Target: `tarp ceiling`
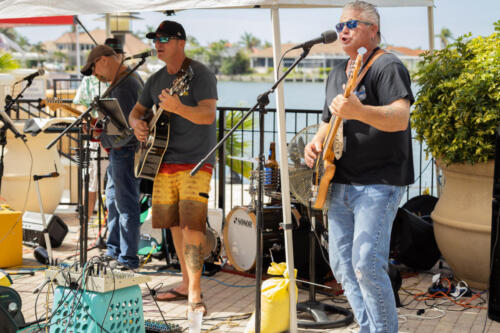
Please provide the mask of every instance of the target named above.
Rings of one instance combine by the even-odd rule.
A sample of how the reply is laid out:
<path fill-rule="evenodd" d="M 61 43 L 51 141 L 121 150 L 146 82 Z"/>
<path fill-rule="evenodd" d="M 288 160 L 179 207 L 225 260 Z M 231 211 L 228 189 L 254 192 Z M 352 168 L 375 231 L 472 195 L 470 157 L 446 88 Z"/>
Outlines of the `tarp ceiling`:
<path fill-rule="evenodd" d="M 0 18 L 15 18 L 39 16 L 73 15 L 84 14 L 96 14 L 139 11 L 152 11 L 194 9 L 223 8 L 249 8 L 256 7 L 267 8 L 275 6 L 282 8 L 317 7 L 341 7 L 350 0 L 145 0 L 141 1 L 135 0 L 87 0 L 83 1 L 67 0 L 0 0 Z M 433 5 L 434 0 L 372 0 L 371 2 L 380 7 L 407 7 L 412 6 L 427 7 Z"/>

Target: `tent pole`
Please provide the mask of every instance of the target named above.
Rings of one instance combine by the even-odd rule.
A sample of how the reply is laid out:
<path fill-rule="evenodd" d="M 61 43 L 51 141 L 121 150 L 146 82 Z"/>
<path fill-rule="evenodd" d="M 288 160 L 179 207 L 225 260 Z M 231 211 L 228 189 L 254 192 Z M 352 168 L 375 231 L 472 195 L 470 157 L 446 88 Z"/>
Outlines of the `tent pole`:
<path fill-rule="evenodd" d="M 427 9 L 428 19 L 428 23 L 429 43 L 429 49 L 432 53 L 434 50 L 434 25 L 433 10 L 433 6 L 428 6 Z"/>
<path fill-rule="evenodd" d="M 80 52 L 79 31 L 78 24 L 74 24 L 75 29 L 75 35 L 76 53 L 76 68 L 77 76 L 80 77 L 81 77 L 80 69 L 81 65 Z"/>
<path fill-rule="evenodd" d="M 289 332 L 294 333 L 297 331 L 297 311 L 296 304 L 297 304 L 295 291 L 296 287 L 294 271 L 293 240 L 292 233 L 291 210 L 289 182 L 288 159 L 288 154 L 286 138 L 286 132 L 283 84 L 279 84 L 276 90 L 276 121 L 278 130 L 279 144 L 278 148 L 279 152 L 282 201 L 283 224 L 287 266 L 289 277 L 290 324 Z M 271 15 L 273 27 L 273 48 L 274 70 L 274 78 L 276 82 L 281 75 L 278 71 L 278 63 L 281 56 L 280 24 L 279 19 L 279 10 L 277 6 L 271 7 Z"/>

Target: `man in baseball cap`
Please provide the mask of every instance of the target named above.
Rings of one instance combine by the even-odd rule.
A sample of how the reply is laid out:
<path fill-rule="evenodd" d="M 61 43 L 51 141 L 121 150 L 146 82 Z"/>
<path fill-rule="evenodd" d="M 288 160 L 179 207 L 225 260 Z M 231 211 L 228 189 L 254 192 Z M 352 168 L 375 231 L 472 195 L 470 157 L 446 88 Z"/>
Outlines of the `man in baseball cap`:
<path fill-rule="evenodd" d="M 151 32 L 146 34 L 146 38 L 150 39 L 154 39 L 157 37 L 174 37 L 182 40 L 186 40 L 186 34 L 184 29 L 181 24 L 173 21 L 165 20 L 159 25 L 155 32 Z"/>
<path fill-rule="evenodd" d="M 109 46 L 118 54 L 124 54 L 123 46 L 119 39 L 115 38 L 107 38 L 104 43 L 104 44 Z"/>
<path fill-rule="evenodd" d="M 110 47 L 106 45 L 98 45 L 92 49 L 88 56 L 86 64 L 82 67 L 81 72 L 84 76 L 88 76 L 92 75 L 92 71 L 96 61 L 100 59 L 101 57 L 105 56 L 109 56 L 116 55 L 116 52 Z"/>

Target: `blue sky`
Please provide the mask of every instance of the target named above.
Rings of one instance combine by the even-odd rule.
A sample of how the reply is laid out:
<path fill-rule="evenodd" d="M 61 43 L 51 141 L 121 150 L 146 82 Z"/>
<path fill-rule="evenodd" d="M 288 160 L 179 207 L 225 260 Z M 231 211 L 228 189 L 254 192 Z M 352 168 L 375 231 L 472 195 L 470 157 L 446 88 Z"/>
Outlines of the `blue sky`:
<path fill-rule="evenodd" d="M 181 11 L 171 18 L 183 24 L 188 34 L 198 39 L 202 44 L 221 39 L 237 42 L 243 33 L 248 32 L 262 40 L 272 41 L 272 26 L 269 9 L 223 9 L 219 10 L 191 10 Z M 435 33 L 438 34 L 443 27 L 450 29 L 454 37 L 470 32 L 475 36 L 491 34 L 494 30 L 492 23 L 500 19 L 500 0 L 435 0 L 434 19 Z M 381 30 L 384 43 L 413 48 L 428 48 L 427 8 L 421 7 L 380 8 L 381 20 Z M 283 9 L 279 12 L 281 24 L 281 36 L 282 42 L 302 42 L 317 37 L 324 31 L 332 29 L 340 16 L 341 9 Z M 55 39 L 70 28 L 66 26 L 55 26 L 53 27 L 34 27 L 16 28 L 24 36 L 32 43 Z M 168 18 L 163 14 L 155 12 L 144 12 L 137 14 L 144 20 L 135 20 L 132 24 L 132 31 L 145 31 L 147 25 L 156 27 L 161 21 Z M 104 22 L 99 15 L 81 15 L 80 19 L 87 29 L 104 28 Z M 440 48 L 439 40 L 435 39 L 435 47 Z"/>

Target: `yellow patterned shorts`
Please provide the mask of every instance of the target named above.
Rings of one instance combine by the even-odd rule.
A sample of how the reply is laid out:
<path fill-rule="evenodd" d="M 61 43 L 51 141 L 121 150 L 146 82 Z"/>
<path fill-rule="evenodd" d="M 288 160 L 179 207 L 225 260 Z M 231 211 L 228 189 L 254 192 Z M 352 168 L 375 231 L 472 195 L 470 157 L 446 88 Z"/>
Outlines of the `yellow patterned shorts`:
<path fill-rule="evenodd" d="M 167 164 L 163 163 L 154 181 L 152 201 L 152 223 L 154 228 L 168 228 L 174 226 L 205 232 L 206 228 L 207 210 L 210 187 L 210 182 L 213 167 L 208 164 L 204 165 L 193 177 L 189 174 L 195 165 L 187 164 Z"/>

